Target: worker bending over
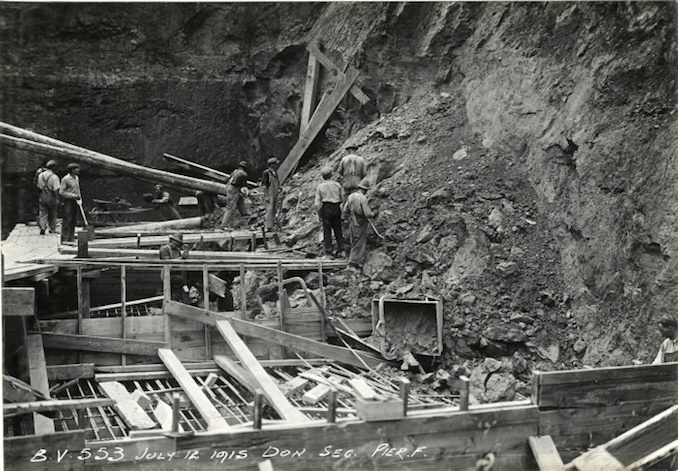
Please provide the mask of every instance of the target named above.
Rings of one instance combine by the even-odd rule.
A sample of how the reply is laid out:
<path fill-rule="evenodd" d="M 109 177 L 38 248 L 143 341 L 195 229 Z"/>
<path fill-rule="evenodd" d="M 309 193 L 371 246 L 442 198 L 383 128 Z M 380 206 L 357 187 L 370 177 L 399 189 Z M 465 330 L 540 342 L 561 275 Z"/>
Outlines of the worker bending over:
<path fill-rule="evenodd" d="M 154 197 L 151 201 L 158 208 L 165 219 L 168 220 L 181 219 L 181 216 L 174 202 L 170 196 L 169 192 L 165 191 L 162 185 L 159 184 L 154 187 Z"/>
<path fill-rule="evenodd" d="M 79 181 L 80 166 L 75 163 L 70 163 L 67 167 L 68 174 L 63 177 L 59 191 L 59 195 L 63 199 L 64 205 L 61 234 L 61 243 L 75 241 L 75 229 L 79 207 L 82 203 Z"/>
<path fill-rule="evenodd" d="M 264 226 L 266 230 L 271 230 L 277 226 L 277 213 L 280 184 L 277 169 L 279 162 L 278 158 L 272 157 L 267 160 L 267 166 L 262 175 L 262 185 L 264 189 L 265 205 L 265 221 Z"/>
<path fill-rule="evenodd" d="M 334 232 L 334 236 L 337 243 L 337 249 L 336 256 L 344 256 L 344 241 L 342 231 L 342 214 L 341 205 L 344 200 L 344 193 L 341 185 L 336 181 L 331 179 L 332 171 L 328 166 L 320 170 L 324 181 L 317 186 L 314 206 L 318 212 L 322 223 L 324 242 L 324 253 L 330 256 L 332 247 L 332 232 Z"/>
<path fill-rule="evenodd" d="M 231 175 L 226 192 L 227 201 L 222 220 L 222 227 L 228 227 L 233 213 L 237 209 L 242 216 L 248 215 L 245 205 L 244 198 L 248 191 L 247 186 L 247 181 L 248 177 L 247 170 L 247 162 L 241 161 Z"/>
<path fill-rule="evenodd" d="M 351 245 L 349 259 L 349 267 L 357 268 L 361 268 L 366 258 L 366 248 L 369 220 L 375 216 L 374 212 L 370 207 L 365 193 L 368 191 L 370 186 L 368 180 L 362 180 L 358 186 L 358 190 L 350 194 L 343 209 L 342 214 L 343 218 L 348 218 L 349 222 L 350 241 Z"/>
<path fill-rule="evenodd" d="M 669 363 L 678 361 L 678 324 L 675 317 L 670 315 L 665 315 L 659 321 L 659 328 L 660 332 L 665 339 L 662 343 L 653 364 Z"/>
<path fill-rule="evenodd" d="M 46 164 L 44 170 L 38 175 L 36 184 L 40 191 L 39 200 L 39 211 L 38 224 L 40 228 L 40 234 L 43 235 L 49 226 L 49 233 L 54 233 L 56 230 L 57 211 L 59 202 L 59 195 L 61 184 L 59 177 L 53 171 L 57 163 L 53 160 L 49 160 Z"/>

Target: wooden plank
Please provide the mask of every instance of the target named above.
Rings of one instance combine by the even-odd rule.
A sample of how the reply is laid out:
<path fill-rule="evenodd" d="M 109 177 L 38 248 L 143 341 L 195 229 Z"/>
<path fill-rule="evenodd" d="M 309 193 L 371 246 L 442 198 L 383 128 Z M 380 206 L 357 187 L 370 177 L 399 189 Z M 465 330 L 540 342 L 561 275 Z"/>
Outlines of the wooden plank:
<path fill-rule="evenodd" d="M 140 430 L 152 429 L 156 427 L 155 423 L 138 404 L 124 386 L 118 382 L 104 382 L 98 384 L 99 388 L 103 393 L 107 397 L 115 401 L 115 407 L 121 417 L 131 429 Z"/>
<path fill-rule="evenodd" d="M 85 461 L 76 459 L 80 452 L 85 446 L 85 430 L 77 430 L 76 431 L 62 432 L 41 436 L 38 443 L 35 436 L 4 437 L 3 444 L 5 470 L 47 470 L 52 471 L 56 469 L 84 470 Z M 65 461 L 69 468 L 65 468 L 63 462 L 59 465 L 60 459 Z M 69 450 L 68 457 L 63 457 L 64 450 Z"/>
<path fill-rule="evenodd" d="M 341 469 L 447 469 L 452 462 L 452 469 L 476 469 L 476 461 L 491 450 L 498 450 L 493 469 L 506 470 L 535 469 L 529 454 L 525 437 L 537 434 L 538 408 L 528 405 L 513 409 L 492 408 L 482 412 L 454 412 L 443 415 L 432 414 L 425 417 L 408 417 L 387 423 L 377 422 L 347 421 L 331 424 L 321 421 L 304 424 L 269 425 L 260 430 L 249 430 L 233 434 L 220 434 L 207 437 L 194 436 L 178 438 L 178 448 L 185 449 L 213 448 L 216 442 L 220 449 L 247 449 L 250 457 L 258 460 L 271 446 L 281 450 L 306 450 L 302 455 L 286 458 L 277 455 L 275 459 L 282 469 L 325 469 L 328 463 L 327 445 L 332 444 L 331 452 L 340 449 L 353 451 L 348 457 L 341 456 Z M 403 459 L 394 453 L 404 447 Z M 240 464 L 253 463 L 244 459 Z"/>
<path fill-rule="evenodd" d="M 221 297 L 225 296 L 226 291 L 230 289 L 230 284 L 213 274 L 209 274 L 208 278 L 209 290 L 213 293 Z"/>
<path fill-rule="evenodd" d="M 159 349 L 158 355 L 180 385 L 187 396 L 207 423 L 208 427 L 211 431 L 230 427 L 225 419 L 208 398 L 183 366 L 172 350 L 166 349 Z"/>
<path fill-rule="evenodd" d="M 57 381 L 68 380 L 78 378 L 94 378 L 94 363 L 80 363 L 82 364 L 56 365 L 47 366 L 47 376 L 49 381 Z"/>
<path fill-rule="evenodd" d="M 156 342 L 137 340 L 126 340 L 115 338 L 65 334 L 42 333 L 43 343 L 46 348 L 53 348 L 71 350 L 114 353 L 120 353 L 149 356 L 157 356 L 157 349 L 166 347 L 165 342 Z"/>
<path fill-rule="evenodd" d="M 200 164 L 178 157 L 172 155 L 167 153 L 163 153 L 163 157 L 167 160 L 183 168 L 200 172 L 203 175 L 223 183 L 227 183 L 231 177 L 228 173 L 222 172 Z"/>
<path fill-rule="evenodd" d="M 2 287 L 2 317 L 19 316 L 30 317 L 35 315 L 35 288 L 6 288 Z"/>
<path fill-rule="evenodd" d="M 214 356 L 214 360 L 217 365 L 234 379 L 253 393 L 257 388 L 257 383 L 252 374 L 247 371 L 228 357 L 221 355 Z"/>
<path fill-rule="evenodd" d="M 309 384 L 309 380 L 298 376 L 297 376 L 286 382 L 280 385 L 280 389 L 286 397 L 290 397 L 298 391 L 302 389 Z"/>
<path fill-rule="evenodd" d="M 290 403 L 257 360 L 242 340 L 228 321 L 217 321 L 217 328 L 241 362 L 243 366 L 252 376 L 258 387 L 262 389 L 266 398 L 272 406 L 281 416 L 285 420 L 301 422 L 309 421 L 308 417 L 300 412 Z"/>
<path fill-rule="evenodd" d="M 527 439 L 540 471 L 557 471 L 563 469 L 563 463 L 560 457 L 560 455 L 551 437 L 547 435 L 545 436 L 532 436 Z"/>
<path fill-rule="evenodd" d="M 102 407 L 114 405 L 115 401 L 107 398 L 85 398 L 81 399 L 72 399 L 56 400 L 37 401 L 17 403 L 3 404 L 3 416 L 10 416 L 35 412 L 43 412 L 64 411 L 74 409 L 80 409 L 92 407 Z"/>
<path fill-rule="evenodd" d="M 310 353 L 326 359 L 331 359 L 362 368 L 365 366 L 356 356 L 357 355 L 369 366 L 374 368 L 383 363 L 383 361 L 375 357 L 356 351 L 352 352 L 348 349 L 326 344 L 295 335 L 273 329 L 238 319 L 231 318 L 229 321 L 240 335 L 244 335 L 259 338 L 275 344 L 283 346 L 297 351 Z"/>
<path fill-rule="evenodd" d="M 675 399 L 665 401 L 649 401 L 644 404 L 640 403 L 632 403 L 594 407 L 583 409 L 573 408 L 569 409 L 540 411 L 539 430 L 538 435 L 550 435 L 561 452 L 568 449 L 583 450 L 602 444 L 616 437 L 621 430 L 628 430 L 647 420 L 675 404 Z"/>
<path fill-rule="evenodd" d="M 671 363 L 654 365 L 650 364 L 644 365 L 635 365 L 611 367 L 545 372 L 541 372 L 541 384 L 545 386 L 556 385 L 565 385 L 573 383 L 595 383 L 611 381 L 645 381 L 659 378 L 668 381 L 678 381 L 678 362 Z"/>
<path fill-rule="evenodd" d="M 28 362 L 30 382 L 31 386 L 36 390 L 49 397 L 49 383 L 47 375 L 44 351 L 41 335 L 28 335 L 26 339 L 26 347 L 28 358 Z M 36 435 L 54 434 L 55 430 L 53 420 L 38 413 L 34 413 L 33 418 Z"/>
<path fill-rule="evenodd" d="M 173 412 L 172 407 L 161 400 L 159 400 L 156 406 L 153 410 L 154 414 L 160 425 L 162 430 L 167 431 L 172 431 L 173 417 Z M 184 430 L 180 424 L 179 428 L 179 432 L 183 432 Z"/>
<path fill-rule="evenodd" d="M 332 60 L 328 58 L 325 54 L 321 52 L 317 44 L 312 43 L 307 46 L 307 50 L 314 56 L 316 57 L 319 62 L 331 72 L 339 77 L 343 76 L 343 72 L 334 64 Z M 364 106 L 370 99 L 357 85 L 352 85 L 349 92 L 355 96 Z"/>
<path fill-rule="evenodd" d="M 318 82 L 320 74 L 320 68 L 318 62 L 318 60 L 314 54 L 309 53 L 305 86 L 300 125 L 302 131 L 306 129 L 317 101 Z"/>
<path fill-rule="evenodd" d="M 324 384 L 318 384 L 313 388 L 305 393 L 302 397 L 302 401 L 308 404 L 316 404 L 324 399 L 329 393 L 331 389 L 328 385 Z"/>
<path fill-rule="evenodd" d="M 279 179 L 281 184 L 289 177 L 296 167 L 299 161 L 328 120 L 355 81 L 358 75 L 358 71 L 350 67 L 345 76 L 339 80 L 335 88 L 325 101 L 321 103 L 311 119 L 306 129 L 300 134 L 300 138 L 282 163 L 278 170 Z"/>
<path fill-rule="evenodd" d="M 2 390 L 4 402 L 10 402 L 14 403 L 19 402 L 28 402 L 40 400 L 49 400 L 49 396 L 33 388 L 28 384 L 18 379 L 8 375 L 3 374 L 3 386 Z"/>
<path fill-rule="evenodd" d="M 349 380 L 348 383 L 353 389 L 355 395 L 360 398 L 366 401 L 373 401 L 378 399 L 376 392 L 368 385 L 366 381 L 362 378 L 357 377 Z"/>
<path fill-rule="evenodd" d="M 404 401 L 401 399 L 393 399 L 381 401 L 366 401 L 356 396 L 355 406 L 358 417 L 367 422 L 374 421 L 396 420 L 404 418 Z"/>

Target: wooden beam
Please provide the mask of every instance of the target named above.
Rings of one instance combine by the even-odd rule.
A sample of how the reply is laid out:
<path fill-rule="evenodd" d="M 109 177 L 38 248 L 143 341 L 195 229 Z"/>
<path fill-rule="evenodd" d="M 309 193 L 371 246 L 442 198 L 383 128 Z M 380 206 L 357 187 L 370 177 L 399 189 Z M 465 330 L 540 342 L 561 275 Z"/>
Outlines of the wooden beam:
<path fill-rule="evenodd" d="M 250 373 L 228 357 L 221 355 L 215 355 L 214 360 L 217 365 L 234 379 L 253 393 L 257 388 L 257 382 Z"/>
<path fill-rule="evenodd" d="M 42 332 L 43 343 L 46 348 L 113 353 L 120 353 L 136 355 L 153 356 L 157 356 L 157 350 L 166 346 L 164 342 L 147 341 L 115 338 L 67 334 L 61 334 Z"/>
<path fill-rule="evenodd" d="M 141 430 L 153 429 L 157 425 L 139 405 L 125 387 L 125 386 L 118 382 L 103 382 L 98 384 L 99 389 L 109 398 L 115 402 L 115 407 L 122 418 L 132 429 Z"/>
<path fill-rule="evenodd" d="M 317 58 L 314 54 L 309 53 L 304 95 L 302 109 L 300 127 L 302 131 L 306 129 L 311 117 L 317 101 L 318 82 L 320 74 L 320 69 Z"/>
<path fill-rule="evenodd" d="M 532 436 L 527 439 L 540 471 L 555 471 L 562 470 L 564 465 L 560 457 L 560 455 L 550 435 L 544 436 Z"/>
<path fill-rule="evenodd" d="M 53 400 L 3 404 L 3 415 L 6 417 L 28 413 L 64 411 L 74 409 L 80 409 L 92 407 L 102 407 L 114 405 L 115 401 L 107 398 L 84 398 L 80 399 Z"/>
<path fill-rule="evenodd" d="M 302 156 L 325 125 L 328 120 L 355 81 L 358 75 L 358 71 L 350 67 L 347 73 L 337 84 L 335 88 L 329 96 L 318 107 L 307 127 L 300 135 L 299 139 L 279 168 L 278 173 L 281 185 L 292 174 Z"/>
<path fill-rule="evenodd" d="M 2 317 L 18 316 L 31 317 L 35 315 L 35 288 L 2 288 Z"/>
<path fill-rule="evenodd" d="M 97 166 L 118 173 L 184 188 L 207 191 L 213 193 L 226 195 L 227 185 L 220 183 L 189 177 L 161 170 L 154 169 L 86 149 L 4 123 L 0 123 L 0 131 L 6 134 L 0 134 L 0 141 L 10 147 L 39 153 L 44 155 Z"/>
<path fill-rule="evenodd" d="M 49 381 L 57 381 L 68 380 L 78 378 L 94 378 L 94 363 L 82 363 L 80 364 L 56 365 L 47 366 L 47 376 Z"/>
<path fill-rule="evenodd" d="M 43 393 L 33 388 L 28 384 L 18 379 L 8 375 L 3 374 L 3 386 L 2 390 L 4 402 L 9 402 L 13 403 L 18 402 L 30 402 L 38 400 L 50 400 L 49 395 Z"/>
<path fill-rule="evenodd" d="M 89 243 L 89 248 L 135 248 L 165 245 L 168 241 L 168 236 L 164 234 L 160 235 L 145 235 L 140 238 L 134 237 L 113 237 L 101 239 L 97 239 Z M 183 235 L 184 243 L 189 244 L 199 243 L 202 237 L 203 242 L 222 242 L 228 240 L 230 234 L 222 232 L 220 233 L 191 233 Z M 255 232 L 242 232 L 237 235 L 242 240 L 251 240 L 251 235 Z"/>
<path fill-rule="evenodd" d="M 187 160 L 164 152 L 163 157 L 167 160 L 176 164 L 182 168 L 199 172 L 203 175 L 223 183 L 228 183 L 230 178 L 230 174 Z M 255 187 L 259 186 L 256 182 L 248 181 L 247 182 L 248 187 Z"/>
<path fill-rule="evenodd" d="M 160 425 L 162 430 L 167 431 L 172 431 L 173 425 L 173 411 L 172 406 L 169 405 L 162 400 L 158 400 L 157 404 L 153 411 L 155 416 L 158 421 Z M 184 431 L 182 426 L 178 426 L 178 431 L 182 432 Z"/>
<path fill-rule="evenodd" d="M 299 336 L 238 319 L 233 318 L 228 319 L 239 334 L 258 338 L 297 351 L 310 353 L 326 359 L 334 360 L 362 368 L 364 368 L 364 364 L 360 360 L 361 359 L 372 368 L 376 367 L 384 362 L 384 361 L 376 357 L 357 351 L 352 352 L 345 348 L 326 344 Z M 355 356 L 360 355 L 360 359 Z"/>
<path fill-rule="evenodd" d="M 41 335 L 28 335 L 26 341 L 26 348 L 28 356 L 28 362 L 30 382 L 32 387 L 49 398 L 49 384 L 47 375 L 45 357 Z M 36 435 L 54 434 L 55 430 L 53 420 L 38 413 L 34 413 L 33 416 L 35 431 Z"/>
<path fill-rule="evenodd" d="M 325 384 L 318 384 L 310 390 L 305 393 L 302 397 L 302 401 L 308 404 L 316 404 L 325 398 L 329 394 L 331 387 Z"/>
<path fill-rule="evenodd" d="M 317 44 L 312 43 L 307 46 L 307 49 L 311 55 L 315 56 L 317 60 L 333 74 L 341 78 L 343 77 L 343 72 L 336 66 L 332 60 L 328 58 L 325 54 L 321 52 Z M 371 99 L 356 85 L 352 85 L 349 90 L 350 93 L 364 105 Z"/>
<path fill-rule="evenodd" d="M 279 413 L 284 420 L 289 420 L 297 422 L 305 422 L 310 420 L 307 416 L 300 412 L 290 403 L 239 336 L 228 321 L 217 321 L 217 328 L 235 354 L 240 360 L 243 366 L 252 376 L 257 386 L 263 390 L 265 396 L 274 409 Z"/>
<path fill-rule="evenodd" d="M 208 260 L 213 261 L 222 260 L 229 261 L 233 260 L 242 261 L 259 261 L 268 262 L 282 258 L 282 256 L 268 253 L 236 252 L 220 252 L 208 251 L 191 251 L 189 255 L 191 261 L 200 260 Z M 135 257 L 139 259 L 151 259 L 158 260 L 159 256 L 158 250 L 148 249 L 134 249 L 106 247 L 102 248 L 90 248 L 89 252 L 92 257 Z M 61 246 L 58 251 L 63 254 L 77 254 L 77 247 Z M 183 263 L 178 260 L 172 260 L 173 263 Z M 190 259 L 179 259 L 184 261 Z"/>
<path fill-rule="evenodd" d="M 159 349 L 158 355 L 167 368 L 168 368 L 187 396 L 207 423 L 209 430 L 213 431 L 230 427 L 224 418 L 212 403 L 181 363 L 174 353 L 168 349 Z"/>

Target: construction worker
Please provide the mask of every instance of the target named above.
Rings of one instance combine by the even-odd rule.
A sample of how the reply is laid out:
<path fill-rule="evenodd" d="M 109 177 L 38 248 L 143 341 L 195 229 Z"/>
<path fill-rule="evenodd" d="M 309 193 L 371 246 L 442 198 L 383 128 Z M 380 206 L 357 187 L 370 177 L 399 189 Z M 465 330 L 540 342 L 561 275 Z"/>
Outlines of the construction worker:
<path fill-rule="evenodd" d="M 349 195 L 344 206 L 341 217 L 349 219 L 349 223 L 350 241 L 351 245 L 349 259 L 349 267 L 357 268 L 361 268 L 366 256 L 366 247 L 369 224 L 368 220 L 374 217 L 375 213 L 369 206 L 366 194 L 370 187 L 369 182 L 364 178 L 358 185 L 358 189 Z"/>
<path fill-rule="evenodd" d="M 678 361 L 678 324 L 676 318 L 670 315 L 666 315 L 661 318 L 658 324 L 660 332 L 665 339 L 662 343 L 653 364 L 658 364 Z"/>
<path fill-rule="evenodd" d="M 171 299 L 175 301 L 180 301 L 188 303 L 190 293 L 188 278 L 186 271 L 180 270 L 173 270 L 170 275 L 171 295 Z M 176 233 L 169 236 L 169 243 L 160 247 L 159 252 L 160 260 L 183 259 L 188 258 L 188 250 L 182 250 L 184 245 L 183 240 L 183 235 L 180 233 Z"/>
<path fill-rule="evenodd" d="M 277 214 L 278 200 L 280 188 L 280 184 L 277 169 L 279 162 L 278 158 L 272 157 L 267 160 L 267 166 L 262 175 L 262 185 L 264 189 L 265 205 L 265 221 L 264 226 L 266 230 L 272 230 L 277 224 L 276 218 Z"/>
<path fill-rule="evenodd" d="M 349 194 L 356 190 L 360 182 L 364 179 L 367 174 L 367 166 L 364 160 L 361 156 L 351 153 L 347 154 L 349 155 L 344 156 L 340 162 L 338 172 L 342 177 L 342 185 L 345 192 Z M 350 147 L 346 149 L 350 152 L 353 149 L 357 149 L 354 147 Z"/>
<path fill-rule="evenodd" d="M 154 187 L 154 197 L 151 201 L 158 208 L 165 219 L 168 220 L 181 219 L 181 217 L 174 202 L 170 196 L 169 192 L 165 191 L 162 185 L 159 184 Z"/>
<path fill-rule="evenodd" d="M 245 206 L 244 197 L 248 194 L 247 181 L 248 176 L 247 171 L 247 162 L 241 161 L 231 175 L 226 192 L 227 201 L 222 220 L 222 227 L 227 227 L 230 223 L 231 216 L 236 209 L 244 216 L 248 214 Z"/>
<path fill-rule="evenodd" d="M 328 166 L 321 170 L 321 174 L 324 180 L 317 186 L 314 206 L 318 212 L 323 225 L 324 248 L 324 252 L 327 256 L 331 253 L 332 245 L 332 231 L 337 243 L 337 250 L 336 255 L 341 257 L 344 253 L 344 241 L 342 233 L 342 214 L 341 205 L 344 200 L 344 194 L 342 186 L 336 181 L 331 179 L 332 171 Z"/>
<path fill-rule="evenodd" d="M 82 203 L 79 180 L 80 166 L 75 163 L 70 163 L 67 167 L 68 174 L 62 178 L 60 187 L 59 194 L 62 199 L 64 204 L 61 234 L 61 243 L 75 241 L 75 228 L 79 211 L 79 207 Z"/>
<path fill-rule="evenodd" d="M 61 186 L 60 178 L 55 174 L 53 170 L 56 166 L 55 160 L 49 160 L 46 164 L 44 170 L 38 175 L 36 184 L 40 191 L 39 202 L 39 211 L 38 224 L 40 228 L 40 234 L 43 235 L 49 226 L 49 233 L 54 233 L 56 229 L 57 210 L 59 202 L 59 193 Z"/>

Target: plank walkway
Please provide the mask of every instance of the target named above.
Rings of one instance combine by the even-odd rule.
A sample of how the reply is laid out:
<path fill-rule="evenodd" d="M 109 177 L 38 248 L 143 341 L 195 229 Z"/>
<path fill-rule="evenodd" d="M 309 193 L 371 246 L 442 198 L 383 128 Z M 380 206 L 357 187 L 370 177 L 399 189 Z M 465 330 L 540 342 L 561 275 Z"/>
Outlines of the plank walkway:
<path fill-rule="evenodd" d="M 22 262 L 37 259 L 73 259 L 74 255 L 59 254 L 59 233 L 40 235 L 38 226 L 19 223 L 14 228 L 6 240 L 2 241 L 1 249 L 4 263 L 3 278 L 5 282 L 25 278 L 42 275 L 48 275 L 57 271 L 58 267 L 54 265 L 29 263 Z"/>

